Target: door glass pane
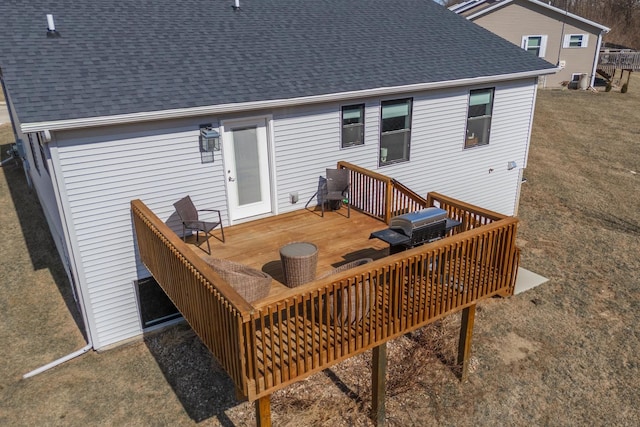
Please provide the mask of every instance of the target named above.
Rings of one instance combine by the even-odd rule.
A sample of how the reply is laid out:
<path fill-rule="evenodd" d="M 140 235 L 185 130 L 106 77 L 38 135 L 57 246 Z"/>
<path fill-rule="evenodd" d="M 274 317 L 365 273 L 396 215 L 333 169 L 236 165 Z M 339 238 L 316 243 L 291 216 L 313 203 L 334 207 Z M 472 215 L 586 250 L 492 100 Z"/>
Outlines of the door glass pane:
<path fill-rule="evenodd" d="M 232 129 L 236 169 L 236 179 L 238 198 L 238 205 L 241 206 L 261 201 L 260 168 L 259 161 L 257 131 L 256 127 L 237 129 Z"/>

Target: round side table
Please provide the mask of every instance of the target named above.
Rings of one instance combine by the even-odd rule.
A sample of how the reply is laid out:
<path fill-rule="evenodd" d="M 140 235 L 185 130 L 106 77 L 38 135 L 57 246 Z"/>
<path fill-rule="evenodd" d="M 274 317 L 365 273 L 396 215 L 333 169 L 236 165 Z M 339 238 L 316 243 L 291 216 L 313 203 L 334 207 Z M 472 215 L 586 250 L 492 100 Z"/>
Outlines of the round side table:
<path fill-rule="evenodd" d="M 280 254 L 285 281 L 286 286 L 293 288 L 314 280 L 316 275 L 317 260 L 318 254 L 318 250 L 315 244 L 307 242 L 292 242 L 280 248 Z"/>

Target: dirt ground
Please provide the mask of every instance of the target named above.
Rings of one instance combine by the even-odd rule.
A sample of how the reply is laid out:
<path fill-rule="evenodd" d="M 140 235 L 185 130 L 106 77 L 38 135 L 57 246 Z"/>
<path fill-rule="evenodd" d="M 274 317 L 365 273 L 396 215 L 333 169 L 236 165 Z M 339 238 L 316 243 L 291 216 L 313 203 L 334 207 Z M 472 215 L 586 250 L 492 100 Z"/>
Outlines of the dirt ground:
<path fill-rule="evenodd" d="M 493 299 L 479 304 L 473 336 L 471 370 L 468 382 L 460 383 L 452 371 L 459 318 L 455 316 L 389 343 L 386 421 L 389 426 L 538 426 L 636 426 L 640 421 L 640 256 L 640 176 L 640 76 L 633 76 L 628 94 L 569 91 L 540 92 L 519 213 L 522 266 L 551 279 L 543 285 L 507 299 Z M 0 178 L 0 215 L 4 223 L 0 231 L 0 309 L 3 315 L 0 336 L 0 425 L 127 426 L 236 426 L 255 425 L 253 405 L 235 400 L 232 383 L 187 326 L 181 324 L 128 345 L 101 353 L 91 352 L 25 381 L 21 375 L 84 346 L 71 293 L 35 194 L 28 192 L 21 168 L 5 165 Z M 370 351 L 272 395 L 272 417 L 274 426 L 370 426 Z M 2 158 L 12 135 L 8 124 L 0 127 Z"/>

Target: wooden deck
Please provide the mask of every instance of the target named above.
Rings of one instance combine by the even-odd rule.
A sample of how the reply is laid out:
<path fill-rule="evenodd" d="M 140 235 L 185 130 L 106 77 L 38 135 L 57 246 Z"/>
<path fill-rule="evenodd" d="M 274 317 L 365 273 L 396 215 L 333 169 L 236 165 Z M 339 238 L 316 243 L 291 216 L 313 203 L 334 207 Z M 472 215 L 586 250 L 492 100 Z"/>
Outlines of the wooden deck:
<path fill-rule="evenodd" d="M 623 91 L 627 92 L 631 73 L 635 71 L 640 71 L 640 52 L 632 51 L 621 51 L 608 49 L 600 50 L 596 72 L 597 71 L 610 85 L 614 80 L 619 81 L 620 85 L 626 85 Z M 624 71 L 627 71 L 626 83 L 623 81 Z M 617 70 L 620 70 L 620 76 L 616 79 Z"/>
<path fill-rule="evenodd" d="M 392 179 L 341 161 L 338 166 L 350 170 L 352 186 L 352 216 L 348 219 L 342 215 L 344 211 L 328 212 L 323 219 L 316 213 L 302 210 L 225 229 L 227 244 L 211 240 L 213 256 L 242 263 L 267 272 L 275 278 L 270 294 L 265 299 L 249 304 L 201 258 L 206 254 L 192 244 L 186 244 L 140 200 L 132 200 L 131 205 L 140 257 L 162 288 L 235 383 L 239 395 L 256 402 L 258 425 L 270 425 L 269 399 L 272 393 L 357 354 L 373 349 L 374 414 L 379 414 L 384 404 L 384 385 L 387 341 L 455 312 L 463 311 L 458 357 L 463 379 L 467 372 L 476 303 L 487 297 L 513 294 L 519 257 L 516 245 L 517 220 L 440 194 L 431 193 L 424 199 Z M 370 232 L 384 228 L 393 215 L 414 211 L 427 206 L 438 206 L 446 210 L 449 217 L 462 223 L 455 235 L 390 256 L 385 243 L 369 237 Z M 290 242 L 300 240 L 314 242 L 319 248 L 318 274 L 347 262 L 364 257 L 374 258 L 374 262 L 360 266 L 290 289 L 283 285 L 278 248 Z"/>
<path fill-rule="evenodd" d="M 269 296 L 263 300 L 254 302 L 253 306 L 261 306 L 297 293 L 284 285 L 284 281 L 279 254 L 279 248 L 290 242 L 303 241 L 314 243 L 318 248 L 318 257 L 317 276 L 347 262 L 363 258 L 379 259 L 388 255 L 388 244 L 377 239 L 368 239 L 371 232 L 386 228 L 386 224 L 382 221 L 352 209 L 351 218 L 346 218 L 346 208 L 341 210 L 325 212 L 325 216 L 321 217 L 319 212 L 303 209 L 280 215 L 227 227 L 225 229 L 226 242 L 224 243 L 214 237 L 210 238 L 211 256 L 238 262 L 268 273 L 274 278 Z M 204 250 L 207 246 L 201 235 L 198 248 L 195 235 L 187 238 L 187 242 L 197 255 L 203 257 L 208 255 Z M 212 233 L 219 236 L 219 228 Z"/>

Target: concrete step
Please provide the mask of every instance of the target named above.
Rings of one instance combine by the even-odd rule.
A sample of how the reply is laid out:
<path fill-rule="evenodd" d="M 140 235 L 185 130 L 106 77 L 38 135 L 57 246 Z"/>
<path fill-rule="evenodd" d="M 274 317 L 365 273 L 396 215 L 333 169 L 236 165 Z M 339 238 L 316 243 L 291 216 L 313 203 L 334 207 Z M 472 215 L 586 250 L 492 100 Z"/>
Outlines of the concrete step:
<path fill-rule="evenodd" d="M 523 268 L 519 267 L 515 287 L 514 294 L 518 294 L 533 288 L 542 284 L 548 281 L 549 279 L 530 271 Z"/>

